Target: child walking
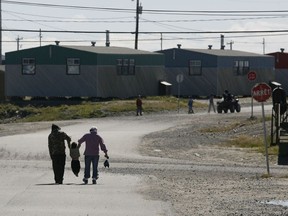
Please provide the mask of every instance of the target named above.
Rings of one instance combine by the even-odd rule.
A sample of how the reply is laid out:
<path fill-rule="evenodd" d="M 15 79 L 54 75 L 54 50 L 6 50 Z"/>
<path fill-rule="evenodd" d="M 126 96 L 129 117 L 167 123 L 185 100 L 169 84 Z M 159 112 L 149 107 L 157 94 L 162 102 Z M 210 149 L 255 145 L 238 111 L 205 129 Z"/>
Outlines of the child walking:
<path fill-rule="evenodd" d="M 71 167 L 74 174 L 78 177 L 78 175 L 80 171 L 80 163 L 79 159 L 80 155 L 79 146 L 74 142 L 72 142 L 71 146 L 69 146 L 70 151 L 70 155 L 72 159 L 71 163 Z"/>
<path fill-rule="evenodd" d="M 188 114 L 192 114 L 190 113 L 194 114 L 193 106 L 193 102 L 194 102 L 192 97 L 189 97 L 188 104 Z"/>

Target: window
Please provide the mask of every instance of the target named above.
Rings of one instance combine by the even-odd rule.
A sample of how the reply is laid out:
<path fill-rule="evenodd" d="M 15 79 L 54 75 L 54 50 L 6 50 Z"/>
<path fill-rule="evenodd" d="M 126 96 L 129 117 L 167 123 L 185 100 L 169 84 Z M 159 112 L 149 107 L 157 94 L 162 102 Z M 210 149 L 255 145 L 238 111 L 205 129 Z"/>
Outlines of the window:
<path fill-rule="evenodd" d="M 135 75 L 135 60 L 133 59 L 117 59 L 117 74 L 120 75 Z"/>
<path fill-rule="evenodd" d="M 200 75 L 202 74 L 202 70 L 201 61 L 199 60 L 190 60 L 189 63 L 189 75 L 192 76 L 196 75 Z"/>
<path fill-rule="evenodd" d="M 124 59 L 123 62 L 122 69 L 122 73 L 120 74 L 124 75 L 128 75 L 129 71 L 129 60 L 128 59 Z"/>
<path fill-rule="evenodd" d="M 250 69 L 249 62 L 250 61 L 235 61 L 234 64 L 234 69 L 233 67 L 234 73 L 234 74 L 238 76 L 242 76 L 247 75 Z"/>
<path fill-rule="evenodd" d="M 117 59 L 117 74 L 120 75 L 122 74 L 122 63 L 123 65 L 122 61 L 123 63 L 122 59 Z"/>
<path fill-rule="evenodd" d="M 135 60 L 134 59 L 130 59 L 129 64 L 129 70 L 128 71 L 129 75 L 134 75 L 135 73 Z"/>
<path fill-rule="evenodd" d="M 80 59 L 78 58 L 68 58 L 67 61 L 67 74 L 70 75 L 79 75 L 80 73 Z"/>
<path fill-rule="evenodd" d="M 33 58 L 23 58 L 22 61 L 22 74 L 25 75 L 35 75 L 36 72 L 35 67 L 35 59 Z"/>

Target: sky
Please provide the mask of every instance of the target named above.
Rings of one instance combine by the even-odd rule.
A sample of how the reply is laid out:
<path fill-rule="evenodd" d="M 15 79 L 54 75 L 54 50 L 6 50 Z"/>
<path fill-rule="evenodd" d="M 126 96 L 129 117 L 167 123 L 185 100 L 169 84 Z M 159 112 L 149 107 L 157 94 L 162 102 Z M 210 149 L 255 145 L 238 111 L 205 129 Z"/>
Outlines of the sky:
<path fill-rule="evenodd" d="M 168 1 L 164 0 L 138 0 L 143 12 L 139 16 L 139 30 L 138 49 L 152 51 L 174 48 L 180 43 L 182 48 L 193 49 L 207 49 L 209 44 L 214 49 L 220 49 L 220 38 L 223 34 L 225 48 L 262 54 L 280 51 L 281 47 L 288 51 L 288 0 L 243 0 L 239 1 L 233 0 L 203 0 L 199 1 L 189 0 Z M 134 48 L 135 44 L 136 12 L 137 0 L 87 0 L 83 1 L 69 0 L 49 0 L 48 3 L 38 0 L 27 1 L 29 0 L 10 1 L 2 0 L 2 54 L 19 49 L 24 49 L 52 44 L 59 40 L 61 45 L 91 45 L 91 41 L 95 41 L 97 46 L 105 46 L 106 38 L 105 31 L 109 31 L 110 46 Z M 65 33 L 65 31 L 72 31 L 72 33 Z M 258 31 L 258 33 L 251 33 L 251 31 Z M 86 31 L 80 34 L 79 31 Z"/>

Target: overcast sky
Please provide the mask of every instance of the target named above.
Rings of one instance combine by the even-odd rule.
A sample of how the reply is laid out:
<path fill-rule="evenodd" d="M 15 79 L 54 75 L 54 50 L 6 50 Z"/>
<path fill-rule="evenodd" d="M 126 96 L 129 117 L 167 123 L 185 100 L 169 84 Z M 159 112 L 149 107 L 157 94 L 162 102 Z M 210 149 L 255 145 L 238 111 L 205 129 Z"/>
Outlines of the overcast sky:
<path fill-rule="evenodd" d="M 207 49 L 209 45 L 213 45 L 213 49 L 220 49 L 220 34 L 225 35 L 225 49 L 229 49 L 261 53 L 267 53 L 279 51 L 283 47 L 287 52 L 288 48 L 288 27 L 288 0 L 282 0 L 203 0 L 198 1 L 188 0 L 168 1 L 164 0 L 140 0 L 143 10 L 140 16 L 139 29 L 139 41 L 138 48 L 142 50 L 154 51 L 176 47 L 179 43 L 184 48 L 194 48 Z M 92 41 L 96 41 L 96 46 L 105 46 L 105 31 L 110 30 L 110 45 L 134 48 L 134 38 L 135 26 L 136 0 L 87 0 L 81 1 L 77 0 L 51 0 L 47 1 L 33 0 L 6 1 L 2 0 L 2 49 L 2 53 L 17 50 L 17 38 L 19 38 L 19 49 L 23 49 L 40 46 L 39 30 L 42 29 L 41 45 L 54 44 L 55 40 L 61 41 L 59 45 L 90 45 Z M 100 33 L 52 33 L 47 31 L 87 31 Z M 256 33 L 228 33 L 232 31 L 267 31 Z M 37 32 L 27 32 L 7 31 L 12 29 L 33 30 Z M 279 30 L 283 32 L 268 32 Z M 211 31 L 217 33 L 202 33 Z M 142 32 L 156 32 L 147 34 Z M 160 32 L 162 32 L 162 41 Z M 29 3 L 37 3 L 32 5 Z"/>

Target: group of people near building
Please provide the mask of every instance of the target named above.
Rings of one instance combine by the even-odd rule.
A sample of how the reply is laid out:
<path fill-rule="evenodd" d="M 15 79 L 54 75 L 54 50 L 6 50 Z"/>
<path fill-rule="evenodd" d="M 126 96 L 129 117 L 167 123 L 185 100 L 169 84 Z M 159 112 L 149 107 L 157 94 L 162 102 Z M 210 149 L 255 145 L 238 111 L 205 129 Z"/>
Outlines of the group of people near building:
<path fill-rule="evenodd" d="M 92 164 L 92 183 L 95 184 L 99 176 L 98 174 L 99 150 L 100 148 L 104 153 L 106 158 L 109 160 L 108 151 L 101 136 L 97 132 L 97 128 L 93 126 L 90 130 L 90 132 L 83 135 L 78 141 L 78 143 L 74 142 L 71 143 L 71 138 L 64 132 L 62 132 L 60 127 L 52 123 L 51 132 L 48 137 L 48 145 L 50 157 L 52 161 L 52 166 L 54 174 L 54 179 L 56 184 L 63 184 L 64 175 L 66 159 L 66 149 L 65 140 L 69 149 L 71 160 L 71 167 L 74 174 L 78 177 L 79 172 L 81 167 L 79 159 L 80 155 L 80 151 L 79 150 L 82 144 L 85 143 L 85 148 L 84 153 L 85 157 L 84 159 L 85 163 L 84 176 L 83 180 L 84 184 L 88 184 L 88 180 L 91 176 L 90 170 Z M 105 164 L 109 166 L 109 163 L 106 159 Z"/>
<path fill-rule="evenodd" d="M 141 96 L 140 94 L 136 100 L 136 116 L 142 116 L 143 110 L 142 105 L 142 101 Z M 209 101 L 208 112 L 209 114 L 212 108 L 215 114 L 216 112 L 216 110 L 214 102 L 214 96 L 212 93 L 209 97 L 208 101 Z M 194 105 L 194 99 L 190 96 L 188 100 L 188 114 L 194 114 L 193 103 Z"/>
<path fill-rule="evenodd" d="M 208 107 L 208 112 L 209 114 L 212 108 L 215 114 L 216 112 L 216 110 L 214 102 L 214 96 L 215 95 L 211 94 L 208 99 L 209 104 Z M 188 108 L 188 114 L 194 114 L 194 110 L 193 107 L 194 99 L 190 96 L 188 100 L 188 104 L 187 102 Z"/>

